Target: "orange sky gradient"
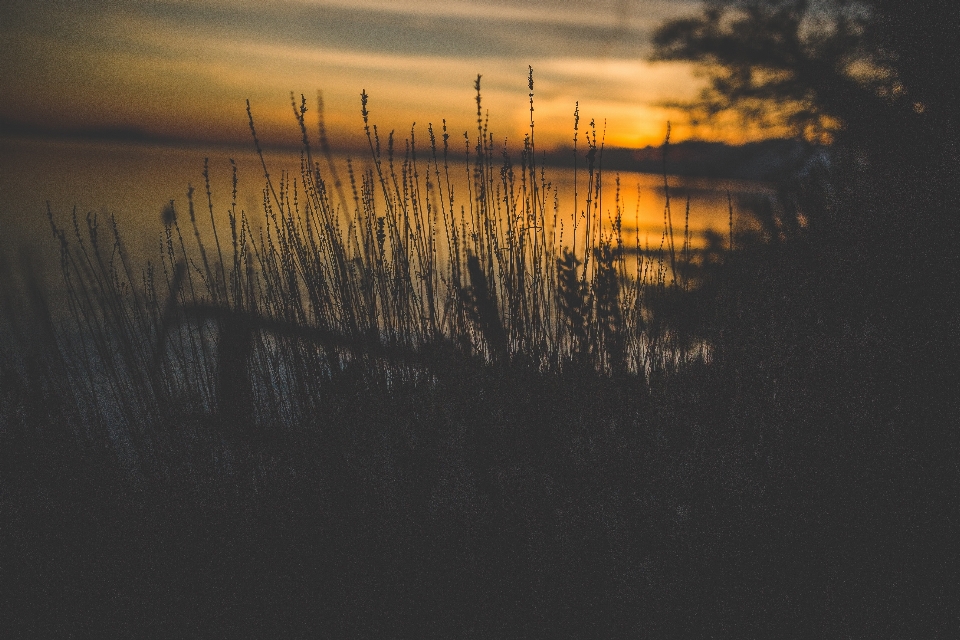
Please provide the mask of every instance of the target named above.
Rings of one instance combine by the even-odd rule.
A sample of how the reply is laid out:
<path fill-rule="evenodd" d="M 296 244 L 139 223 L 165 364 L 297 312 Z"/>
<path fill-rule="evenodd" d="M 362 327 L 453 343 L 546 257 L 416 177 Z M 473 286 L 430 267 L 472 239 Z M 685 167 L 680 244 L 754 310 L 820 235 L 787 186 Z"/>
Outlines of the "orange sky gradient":
<path fill-rule="evenodd" d="M 606 2 L 564 2 L 545 0 L 430 1 L 208 0 L 48 1 L 0 0 L 4 17 L 0 25 L 0 94 L 0 120 L 7 128 L 55 131 L 127 130 L 151 137 L 208 143 L 250 144 L 244 101 L 250 99 L 262 142 L 269 144 L 296 144 L 299 135 L 290 108 L 290 91 L 307 95 L 310 125 L 315 125 L 316 90 L 323 90 L 329 139 L 337 147 L 348 148 L 363 144 L 359 94 L 367 91 L 372 122 L 405 138 L 413 122 L 425 138 L 427 123 L 446 119 L 453 140 L 476 126 L 473 80 L 482 73 L 483 106 L 496 136 L 520 142 L 529 125 L 527 67 L 534 67 L 536 137 L 541 149 L 571 144 L 574 106 L 579 101 L 581 128 L 594 118 L 601 129 L 606 120 L 606 145 L 636 147 L 662 143 L 668 119 L 673 125 L 673 141 L 693 137 L 737 143 L 754 137 L 734 125 L 724 128 L 689 128 L 682 113 L 662 103 L 695 97 L 703 82 L 687 64 L 646 62 L 651 31 L 665 19 L 695 12 L 700 4 L 693 0 L 617 0 Z"/>

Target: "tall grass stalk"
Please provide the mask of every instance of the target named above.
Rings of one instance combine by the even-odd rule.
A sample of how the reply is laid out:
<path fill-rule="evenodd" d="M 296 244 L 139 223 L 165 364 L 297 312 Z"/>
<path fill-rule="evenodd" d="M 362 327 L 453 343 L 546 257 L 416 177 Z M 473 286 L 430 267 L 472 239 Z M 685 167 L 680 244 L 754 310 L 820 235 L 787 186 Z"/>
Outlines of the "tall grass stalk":
<path fill-rule="evenodd" d="M 602 144 L 592 120 L 586 134 L 584 201 L 566 213 L 537 157 L 532 67 L 528 77 L 530 119 L 516 165 L 506 144 L 498 145 L 483 112 L 479 75 L 476 80 L 477 125 L 473 140 L 465 133 L 468 193 L 454 194 L 448 126 L 443 122 L 440 145 L 431 123 L 425 151 L 414 127 L 400 149 L 390 131 L 383 150 L 380 132 L 370 118 L 367 94 L 361 95 L 361 115 L 370 151 L 369 168 L 359 173 L 347 163 L 352 202 L 346 197 L 332 162 L 320 107 L 319 142 L 327 169 L 315 158 L 306 123 L 306 99 L 290 100 L 303 143 L 299 175 L 269 172 L 248 102 L 249 127 L 264 171 L 263 215 L 256 224 L 237 205 L 236 165 L 226 234 L 218 227 L 206 162 L 203 169 L 206 203 L 212 226 L 213 247 L 208 247 L 198 228 L 192 186 L 186 197 L 192 247 L 185 240 L 174 203 L 170 204 L 157 261 L 136 272 L 128 257 L 115 221 L 111 220 L 107 237 L 97 216 L 73 217 L 71 238 L 50 215 L 51 228 L 59 243 L 73 337 L 62 346 L 76 374 L 68 377 L 79 396 L 96 398 L 85 404 L 83 424 L 109 423 L 111 433 L 124 434 L 139 460 L 154 459 L 163 425 L 187 418 L 196 422 L 198 435 L 209 423 L 228 425 L 237 442 L 258 442 L 293 424 L 305 425 L 322 405 L 323 390 L 330 380 L 352 369 L 376 386 L 387 389 L 431 380 L 454 361 L 484 367 L 519 367 L 542 373 L 591 372 L 643 387 L 657 369 L 697 355 L 672 338 L 666 325 L 644 321 L 651 307 L 644 298 L 691 287 L 681 263 L 693 261 L 686 232 L 679 261 L 675 253 L 668 187 L 662 243 L 668 243 L 669 265 L 660 253 L 636 251 L 636 262 L 628 264 L 622 233 L 618 178 L 614 212 L 602 211 Z M 564 247 L 563 220 L 572 222 L 571 248 Z M 579 108 L 574 113 L 574 145 L 579 131 Z"/>
<path fill-rule="evenodd" d="M 703 329 L 694 319 L 712 309 L 732 253 L 692 250 L 688 221 L 677 253 L 668 199 L 659 246 L 625 247 L 621 189 L 603 199 L 603 136 L 593 120 L 584 130 L 585 157 L 575 159 L 574 202 L 561 200 L 537 151 L 533 72 L 529 70 L 530 126 L 516 154 L 490 130 L 476 77 L 477 129 L 463 134 L 466 192 L 456 191 L 457 135 L 442 126 L 412 127 L 405 141 L 377 129 L 364 92 L 360 112 L 369 151 L 366 163 L 348 162 L 343 182 L 335 170 L 319 106 L 319 145 L 325 168 L 308 134 L 306 100 L 290 99 L 302 143 L 299 172 L 270 172 L 248 104 L 249 126 L 264 170 L 263 210 L 256 215 L 237 206 L 237 172 L 226 212 L 215 206 L 206 162 L 202 171 L 213 242 L 199 231 L 194 188 L 188 188 L 185 218 L 173 202 L 166 210 L 156 259 L 138 268 L 128 256 L 116 221 L 73 213 L 65 228 L 49 213 L 66 289 L 64 300 L 50 301 L 41 287 L 2 263 L 0 436 L 10 461 L 8 500 L 44 531 L 68 530 L 89 545 L 81 555 L 57 551 L 64 579 L 30 592 L 43 602 L 69 593 L 121 593 L 130 588 L 161 603 L 155 611 L 121 603 L 98 616 L 119 626 L 143 619 L 184 631 L 197 625 L 232 635 L 269 634 L 268 627 L 245 627 L 256 609 L 288 610 L 285 621 L 339 635 L 388 635 L 423 618 L 435 621 L 425 635 L 453 637 L 463 630 L 453 620 L 464 615 L 489 637 L 515 633 L 502 611 L 553 636 L 614 636 L 613 627 L 638 633 L 651 618 L 670 632 L 675 605 L 697 589 L 696 571 L 671 564 L 686 548 L 735 550 L 740 529 L 711 500 L 750 505 L 763 490 L 754 480 L 765 462 L 750 430 L 772 411 L 763 401 L 741 410 L 742 389 L 769 381 L 729 354 L 736 323 Z M 5 546 L 31 559 L 33 538 L 21 535 Z M 238 620 L 210 613 L 213 601 L 230 601 Z M 34 507 L 49 495 L 67 524 Z M 744 596 L 751 606 L 770 602 L 757 588 Z M 575 154 L 581 124 L 574 110 Z M 88 502 L 91 515 L 70 510 Z M 68 614 L 83 621 L 82 604 Z"/>

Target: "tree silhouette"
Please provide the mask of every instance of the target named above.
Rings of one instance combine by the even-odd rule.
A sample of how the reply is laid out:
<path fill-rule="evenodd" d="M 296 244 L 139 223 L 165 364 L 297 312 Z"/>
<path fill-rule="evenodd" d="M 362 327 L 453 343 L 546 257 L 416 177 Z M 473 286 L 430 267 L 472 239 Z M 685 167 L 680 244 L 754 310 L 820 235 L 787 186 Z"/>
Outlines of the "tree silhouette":
<path fill-rule="evenodd" d="M 710 119 L 724 112 L 735 112 L 753 124 L 773 128 L 787 126 L 810 140 L 829 141 L 842 131 L 846 140 L 871 148 L 881 133 L 916 139 L 925 128 L 956 143 L 958 83 L 951 72 L 960 65 L 955 35 L 960 32 L 960 7 L 949 0 L 920 0 L 908 3 L 901 0 L 706 0 L 700 15 L 666 22 L 655 32 L 653 60 L 684 60 L 699 63 L 709 78 L 709 85 L 690 107 L 696 118 Z"/>
<path fill-rule="evenodd" d="M 832 199 L 807 204 L 802 215 L 821 231 L 815 242 L 831 245 L 846 257 L 841 268 L 851 276 L 852 288 L 872 296 L 877 323 L 890 327 L 891 337 L 909 332 L 941 336 L 956 333 L 945 300 L 957 292 L 960 279 L 957 248 L 960 237 L 960 74 L 954 73 L 960 66 L 960 3 L 942 0 L 705 0 L 699 15 L 666 22 L 654 34 L 654 60 L 687 60 L 699 64 L 711 81 L 697 102 L 688 105 L 694 118 L 734 112 L 755 125 L 788 127 L 810 139 L 834 142 L 834 168 L 830 176 Z"/>
<path fill-rule="evenodd" d="M 711 81 L 699 100 L 689 105 L 694 117 L 712 118 L 730 111 L 757 125 L 788 127 L 809 139 L 832 142 L 831 161 L 820 180 L 794 183 L 785 200 L 807 223 L 790 244 L 760 248 L 733 281 L 737 296 L 753 291 L 751 308 L 764 308 L 752 301 L 771 299 L 768 316 L 790 318 L 789 305 L 821 320 L 794 325 L 798 334 L 818 335 L 821 324 L 829 327 L 807 351 L 803 341 L 773 340 L 774 353 L 802 352 L 828 362 L 835 354 L 837 365 L 829 374 L 822 368 L 801 372 L 797 380 L 821 379 L 809 407 L 828 406 L 807 439 L 808 463 L 825 479 L 831 452 L 844 450 L 835 477 L 824 485 L 824 496 L 839 486 L 865 504 L 879 490 L 862 478 L 881 478 L 901 496 L 869 515 L 895 533 L 901 523 L 924 522 L 912 533 L 864 535 L 863 548 L 889 540 L 912 540 L 902 553 L 912 567 L 940 562 L 940 531 L 957 525 L 948 521 L 949 499 L 938 487 L 956 485 L 955 463 L 960 452 L 960 371 L 960 332 L 954 307 L 960 296 L 960 104 L 960 2 L 942 0 L 706 0 L 699 15 L 665 23 L 654 33 L 654 59 L 695 61 Z M 859 405 L 850 399 L 856 390 L 865 390 Z M 833 509 L 825 497 L 823 511 Z M 941 587 L 931 580 L 931 593 Z"/>

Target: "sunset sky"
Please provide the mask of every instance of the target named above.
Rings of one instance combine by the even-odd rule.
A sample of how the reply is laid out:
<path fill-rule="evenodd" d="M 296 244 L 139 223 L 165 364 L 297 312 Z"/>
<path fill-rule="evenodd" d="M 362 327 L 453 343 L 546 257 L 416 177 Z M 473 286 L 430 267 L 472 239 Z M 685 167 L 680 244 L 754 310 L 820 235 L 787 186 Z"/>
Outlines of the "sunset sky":
<path fill-rule="evenodd" d="M 360 142 L 359 94 L 364 89 L 370 96 L 371 119 L 383 130 L 398 129 L 398 134 L 446 118 L 451 131 L 458 134 L 475 125 L 474 78 L 481 73 L 484 105 L 496 135 L 520 140 L 528 122 L 527 65 L 534 67 L 537 140 L 546 147 L 569 143 L 572 133 L 574 104 L 580 102 L 581 126 L 592 119 L 607 124 L 606 144 L 640 146 L 662 142 L 668 119 L 673 122 L 675 140 L 693 136 L 737 141 L 738 132 L 685 128 L 680 113 L 662 106 L 662 102 L 693 97 L 703 82 L 683 63 L 646 63 L 652 30 L 665 19 L 697 11 L 698 0 L 619 0 L 572 2 L 556 0 L 403 0 L 107 0 L 65 1 L 0 0 L 0 95 L 0 121 L 8 127 L 55 130 L 129 130 L 152 136 L 204 142 L 249 142 L 244 100 L 250 98 L 263 140 L 275 143 L 295 142 L 297 134 L 290 107 L 290 91 L 306 94 L 313 124 L 317 90 L 323 90 L 330 140 L 341 147 Z"/>

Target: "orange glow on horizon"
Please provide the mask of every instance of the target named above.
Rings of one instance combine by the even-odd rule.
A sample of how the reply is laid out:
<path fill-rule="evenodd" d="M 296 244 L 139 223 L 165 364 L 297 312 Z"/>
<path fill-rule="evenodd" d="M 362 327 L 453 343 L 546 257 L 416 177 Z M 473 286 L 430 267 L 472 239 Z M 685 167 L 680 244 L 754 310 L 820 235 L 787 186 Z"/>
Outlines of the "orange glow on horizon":
<path fill-rule="evenodd" d="M 231 2 L 210 0 L 189 5 L 160 1 L 155 8 L 105 11 L 31 9 L 35 14 L 20 16 L 22 24 L 49 23 L 51 30 L 0 27 L 13 53 L 0 72 L 0 86 L 6 98 L 0 108 L 0 121 L 48 131 L 135 131 L 145 137 L 203 143 L 249 144 L 245 102 L 250 99 L 261 140 L 266 145 L 295 145 L 301 138 L 289 102 L 290 91 L 307 94 L 310 133 L 316 132 L 315 90 L 323 90 L 328 138 L 337 149 L 366 147 L 358 103 L 361 90 L 370 96 L 371 120 L 384 136 L 392 129 L 404 141 L 414 123 L 425 139 L 428 122 L 438 131 L 445 118 L 452 144 L 460 144 L 464 132 L 476 135 L 475 77 L 482 73 L 483 112 L 495 137 L 518 147 L 531 129 L 526 68 L 533 66 L 535 140 L 539 148 L 547 150 L 572 144 L 574 107 L 579 103 L 581 132 L 593 118 L 606 146 L 637 147 L 662 144 L 669 120 L 674 142 L 690 138 L 742 142 L 764 136 L 733 125 L 692 127 L 681 110 L 661 105 L 694 98 L 703 82 L 686 63 L 649 63 L 643 58 L 642 36 L 661 20 L 683 10 L 682 4 L 659 3 L 655 14 L 622 15 L 578 7 L 554 14 L 541 6 L 507 2 L 505 6 L 421 1 L 402 6 L 387 3 Z M 300 26 L 298 16 L 315 21 L 321 35 Z M 397 35 L 397 29 L 422 29 L 422 33 Z M 481 45 L 487 40 L 501 43 L 490 50 Z"/>

